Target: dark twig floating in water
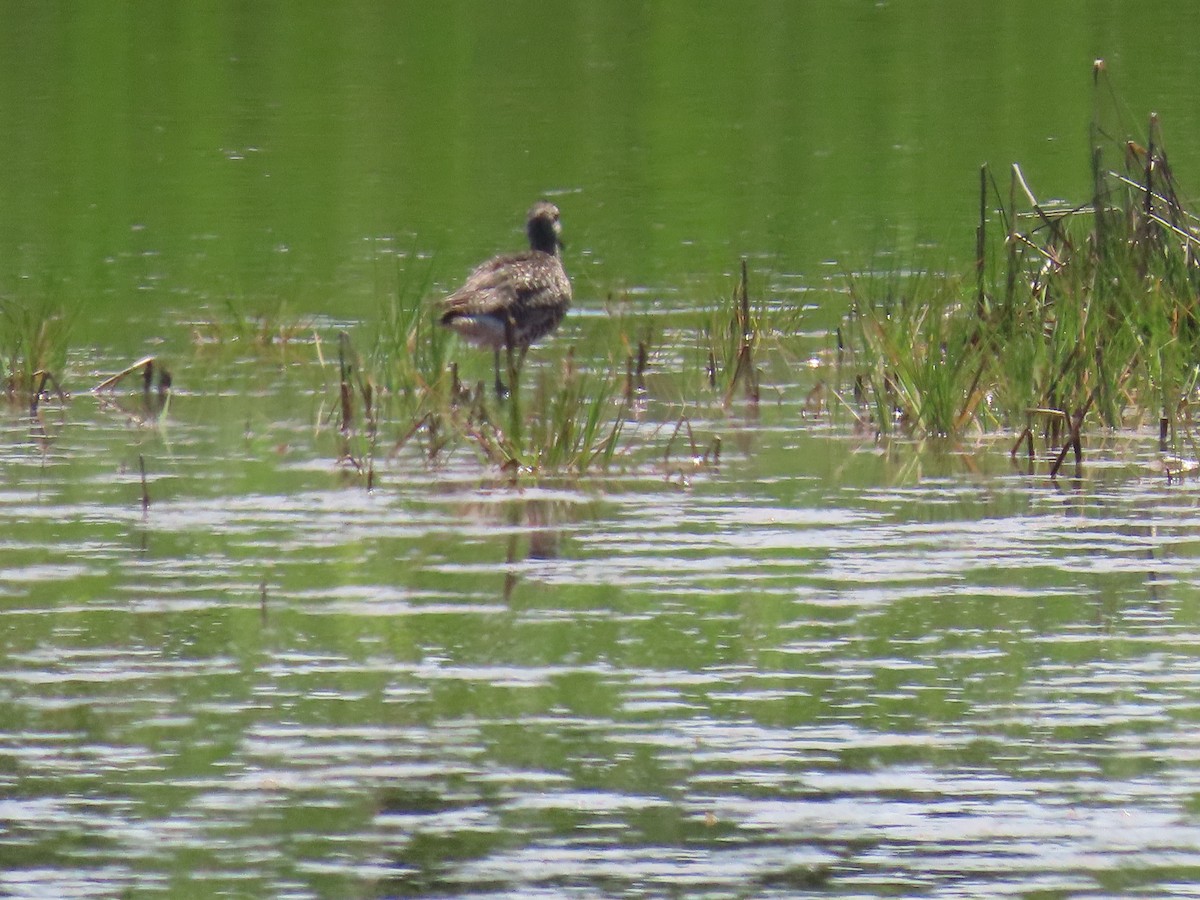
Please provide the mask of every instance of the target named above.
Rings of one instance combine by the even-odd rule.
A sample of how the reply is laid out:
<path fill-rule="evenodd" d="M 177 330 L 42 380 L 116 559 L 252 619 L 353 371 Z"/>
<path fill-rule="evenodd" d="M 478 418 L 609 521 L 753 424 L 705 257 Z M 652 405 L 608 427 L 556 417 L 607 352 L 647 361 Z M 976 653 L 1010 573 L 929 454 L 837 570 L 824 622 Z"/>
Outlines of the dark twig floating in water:
<path fill-rule="evenodd" d="M 559 210 L 553 203 L 539 201 L 528 211 L 527 228 L 531 249 L 525 253 L 495 257 L 477 267 L 468 277 L 464 285 L 444 300 L 440 324 L 450 328 L 474 345 L 491 348 L 494 354 L 496 393 L 504 397 L 506 389 L 500 377 L 500 349 L 505 348 L 509 354 L 508 367 L 513 378 L 518 373 L 529 345 L 557 328 L 570 305 L 571 285 L 558 254 L 562 246 Z M 514 349 L 519 354 L 515 367 L 512 361 Z"/>

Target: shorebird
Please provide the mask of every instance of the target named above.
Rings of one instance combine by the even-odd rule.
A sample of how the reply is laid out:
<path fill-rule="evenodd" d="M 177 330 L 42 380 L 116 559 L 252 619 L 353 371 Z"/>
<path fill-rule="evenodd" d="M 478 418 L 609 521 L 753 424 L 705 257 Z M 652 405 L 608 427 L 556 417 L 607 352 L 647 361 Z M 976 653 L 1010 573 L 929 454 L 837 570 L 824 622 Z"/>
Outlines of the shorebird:
<path fill-rule="evenodd" d="M 562 246 L 559 209 L 549 201 L 539 201 L 528 211 L 526 227 L 531 249 L 524 253 L 498 256 L 483 263 L 471 272 L 462 286 L 443 300 L 440 324 L 453 330 L 473 345 L 491 348 L 494 354 L 495 390 L 500 398 L 508 392 L 500 377 L 500 349 L 508 350 L 510 371 L 518 374 L 530 344 L 557 328 L 569 307 L 572 295 L 570 282 L 559 257 L 559 250 Z M 512 352 L 519 351 L 517 366 L 513 367 Z"/>

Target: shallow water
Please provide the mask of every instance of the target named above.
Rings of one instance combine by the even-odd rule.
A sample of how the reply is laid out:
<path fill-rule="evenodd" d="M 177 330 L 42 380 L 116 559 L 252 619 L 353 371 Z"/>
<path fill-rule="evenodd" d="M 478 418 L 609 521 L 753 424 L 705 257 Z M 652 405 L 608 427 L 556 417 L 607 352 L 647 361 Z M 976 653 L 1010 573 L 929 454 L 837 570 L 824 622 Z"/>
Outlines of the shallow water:
<path fill-rule="evenodd" d="M 1089 444 L 1081 478 L 1051 481 L 1007 460 L 1006 440 L 939 454 L 865 442 L 787 399 L 696 426 L 730 431 L 720 466 L 671 470 L 649 460 L 594 479 L 508 489 L 465 452 L 432 469 L 407 449 L 380 466 L 374 491 L 340 470 L 320 412 L 325 372 L 315 362 L 284 367 L 253 359 L 223 366 L 203 391 L 178 390 L 161 422 L 136 425 L 140 395 L 118 395 L 125 410 L 86 394 L 44 414 L 49 439 L 14 413 L 4 420 L 0 707 L 0 887 L 8 896 L 502 896 L 1095 895 L 1184 896 L 1200 875 L 1198 712 L 1196 481 L 1169 483 L 1154 471 L 1154 441 L 1124 434 Z M 140 456 L 150 499 L 143 513 Z"/>
<path fill-rule="evenodd" d="M 845 305 L 843 272 L 869 266 L 939 265 L 973 255 L 980 163 L 990 162 L 1002 192 L 1014 160 L 1042 200 L 1091 196 L 1089 125 L 1098 103 L 1119 141 L 1158 111 L 1182 193 L 1195 183 L 1200 141 L 1190 3 L 1012 2 L 972 17 L 941 1 L 707 4 L 685 17 L 670 4 L 537 3 L 221 3 L 0 4 L 0 108 L 8 125 L 0 176 L 0 299 L 73 314 L 66 404 L 0 408 L 0 895 L 19 898 L 403 897 L 1198 896 L 1200 879 L 1200 481 L 1164 479 L 1151 433 L 1087 433 L 1083 469 L 1051 482 L 1045 461 L 1009 460 L 1009 433 L 947 447 L 883 446 L 805 403 Z M 531 369 L 555 367 L 573 345 L 583 368 L 618 357 L 614 311 L 655 317 L 650 396 L 626 432 L 638 451 L 607 473 L 511 486 L 466 447 L 430 466 L 415 442 L 376 454 L 373 489 L 344 462 L 334 419 L 336 332 L 346 326 L 364 354 L 390 299 L 434 296 L 485 255 L 519 246 L 521 212 L 541 194 L 562 206 L 577 301 L 561 332 L 530 355 Z M 745 255 L 754 297 L 799 308 L 800 350 L 770 364 L 761 410 L 686 398 L 698 451 L 670 435 L 682 406 L 669 377 L 699 365 L 684 345 L 698 309 L 727 293 Z M 102 397 L 87 389 L 149 352 L 175 371 L 165 411 L 122 389 Z M 291 347 L 250 348 L 258 316 L 291 331 Z M 1112 85 L 1092 90 L 1094 59 L 1107 59 Z M 463 354 L 468 379 L 488 376 L 488 360 Z M 695 459 L 721 438 L 719 466 Z"/>

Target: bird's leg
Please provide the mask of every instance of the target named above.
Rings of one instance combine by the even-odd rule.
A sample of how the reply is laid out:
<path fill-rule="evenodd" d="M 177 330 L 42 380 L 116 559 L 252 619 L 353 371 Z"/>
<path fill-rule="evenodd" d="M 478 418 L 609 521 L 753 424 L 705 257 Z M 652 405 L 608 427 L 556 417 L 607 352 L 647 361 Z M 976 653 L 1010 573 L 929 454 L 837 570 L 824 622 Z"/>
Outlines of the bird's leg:
<path fill-rule="evenodd" d="M 498 346 L 494 350 L 494 368 L 495 378 L 494 387 L 496 394 L 498 400 L 503 400 L 508 396 L 509 392 L 501 378 L 500 373 L 500 351 Z"/>
<path fill-rule="evenodd" d="M 505 316 L 505 345 L 508 376 L 511 384 L 510 391 L 516 391 L 519 387 L 517 380 L 519 376 L 519 369 L 514 366 L 514 358 L 513 354 L 515 335 L 515 322 L 511 314 Z"/>
<path fill-rule="evenodd" d="M 512 392 L 519 388 L 518 380 L 519 376 L 519 369 L 514 367 L 513 347 L 509 345 L 506 350 L 506 366 L 510 383 L 510 397 Z"/>

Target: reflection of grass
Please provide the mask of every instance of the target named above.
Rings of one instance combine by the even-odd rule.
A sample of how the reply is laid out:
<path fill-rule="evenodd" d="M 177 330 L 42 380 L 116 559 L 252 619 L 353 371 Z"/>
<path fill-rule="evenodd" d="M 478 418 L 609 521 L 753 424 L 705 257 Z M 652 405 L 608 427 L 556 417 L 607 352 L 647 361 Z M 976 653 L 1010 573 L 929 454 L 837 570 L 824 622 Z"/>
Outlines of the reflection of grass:
<path fill-rule="evenodd" d="M 1025 430 L 1021 440 L 1032 440 L 1034 427 L 1044 422 L 1048 438 L 1078 446 L 1078 429 L 1087 416 L 1113 428 L 1155 414 L 1169 430 L 1185 417 L 1195 388 L 1200 357 L 1200 326 L 1195 305 L 1200 288 L 1196 219 L 1180 202 L 1156 119 L 1151 119 L 1146 145 L 1120 144 L 1120 166 L 1107 169 L 1099 146 L 1093 158 L 1093 197 L 1080 207 L 1061 209 L 1040 203 L 1015 165 L 1006 203 L 1000 203 L 999 249 L 989 242 L 988 197 L 1000 194 L 986 168 L 982 175 L 975 277 L 921 275 L 851 280 L 852 309 L 841 331 L 851 373 L 863 391 L 868 414 L 878 432 L 953 436 L 999 424 Z M 1095 122 L 1093 135 L 1110 133 Z"/>
<path fill-rule="evenodd" d="M 65 367 L 72 319 L 60 304 L 48 301 L 33 303 L 12 299 L 0 301 L 0 372 L 5 399 L 35 408 L 40 395 L 49 388 L 60 394 L 58 383 Z"/>

